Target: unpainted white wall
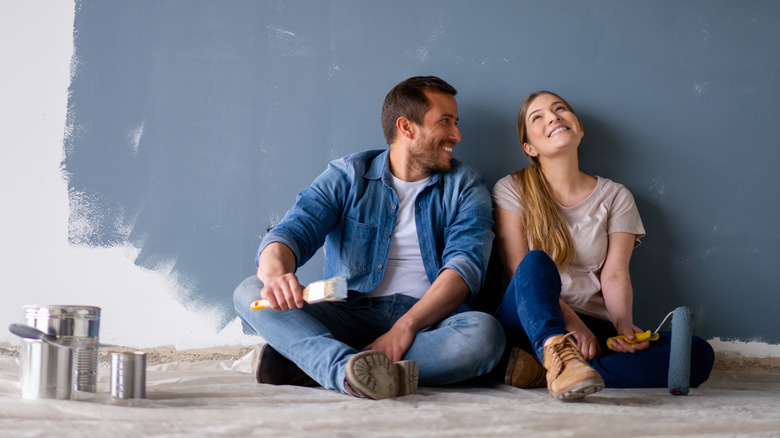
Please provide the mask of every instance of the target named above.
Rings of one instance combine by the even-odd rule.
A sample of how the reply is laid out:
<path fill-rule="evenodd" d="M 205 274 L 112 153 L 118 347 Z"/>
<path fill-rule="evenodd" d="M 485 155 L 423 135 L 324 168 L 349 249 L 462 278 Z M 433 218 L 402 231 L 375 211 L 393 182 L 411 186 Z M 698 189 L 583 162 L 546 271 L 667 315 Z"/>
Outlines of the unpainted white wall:
<path fill-rule="evenodd" d="M 69 209 L 66 183 L 60 171 L 70 78 L 72 70 L 73 40 L 74 2 L 70 0 L 3 0 L 0 4 L 0 57 L 3 66 L 0 70 L 0 127 L 2 155 L 0 162 L 0 203 L 3 212 L 0 216 L 0 324 L 0 341 L 18 345 L 20 340 L 5 329 L 11 323 L 24 322 L 23 304 L 98 306 L 102 308 L 100 342 L 140 348 L 172 344 L 180 349 L 259 342 L 258 338 L 244 335 L 237 319 L 220 331 L 216 326 L 217 315 L 202 312 L 197 303 L 182 304 L 174 298 L 183 291 L 176 278 L 165 270 L 149 271 L 134 265 L 135 249 L 131 247 L 102 249 L 72 246 L 67 241 Z"/>

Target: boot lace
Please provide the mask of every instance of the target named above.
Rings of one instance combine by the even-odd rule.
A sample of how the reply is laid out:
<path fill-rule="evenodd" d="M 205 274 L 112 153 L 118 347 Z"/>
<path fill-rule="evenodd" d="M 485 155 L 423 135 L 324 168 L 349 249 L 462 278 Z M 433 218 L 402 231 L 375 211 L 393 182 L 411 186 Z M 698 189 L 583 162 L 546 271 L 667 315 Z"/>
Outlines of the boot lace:
<path fill-rule="evenodd" d="M 562 371 L 567 362 L 574 360 L 584 361 L 584 357 L 577 346 L 575 342 L 570 339 L 574 332 L 570 332 L 563 337 L 560 341 L 553 343 L 547 347 L 551 354 L 558 373 Z"/>

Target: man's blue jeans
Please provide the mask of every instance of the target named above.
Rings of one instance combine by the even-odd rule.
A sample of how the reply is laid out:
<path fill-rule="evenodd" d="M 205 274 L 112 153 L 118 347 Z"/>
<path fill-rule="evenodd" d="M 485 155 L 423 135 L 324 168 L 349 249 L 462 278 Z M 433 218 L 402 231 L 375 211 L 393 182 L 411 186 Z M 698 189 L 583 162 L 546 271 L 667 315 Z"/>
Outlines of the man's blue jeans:
<path fill-rule="evenodd" d="M 304 308 L 279 311 L 268 309 L 252 310 L 249 305 L 260 298 L 262 283 L 253 275 L 240 284 L 234 293 L 234 304 L 240 318 L 276 350 L 296 364 L 323 387 L 344 391 L 345 368 L 348 359 L 390 329 L 396 321 L 416 303 L 417 299 L 403 295 L 375 298 L 352 292 L 345 302 L 323 302 L 315 304 L 304 304 Z M 416 361 L 419 371 L 419 385 L 424 386 L 438 386 L 462 381 L 489 372 L 499 360 L 505 348 L 505 339 L 502 327 L 494 317 L 482 312 L 467 311 L 453 314 L 439 323 L 418 333 L 403 359 Z"/>
<path fill-rule="evenodd" d="M 543 362 L 543 343 L 548 337 L 567 333 L 563 320 L 559 302 L 561 283 L 557 267 L 547 254 L 539 250 L 533 250 L 526 255 L 516 270 L 496 314 L 506 332 L 508 346 L 517 346 L 534 351 Z M 670 332 L 660 332 L 660 340 L 651 342 L 650 348 L 632 353 L 614 353 L 606 347 L 606 339 L 617 334 L 611 322 L 584 315 L 578 315 L 599 340 L 601 355 L 588 361 L 601 375 L 607 387 L 667 387 L 670 355 Z M 714 363 L 714 353 L 711 346 L 704 340 L 694 335 L 692 343 L 690 386 L 696 387 L 707 380 Z"/>

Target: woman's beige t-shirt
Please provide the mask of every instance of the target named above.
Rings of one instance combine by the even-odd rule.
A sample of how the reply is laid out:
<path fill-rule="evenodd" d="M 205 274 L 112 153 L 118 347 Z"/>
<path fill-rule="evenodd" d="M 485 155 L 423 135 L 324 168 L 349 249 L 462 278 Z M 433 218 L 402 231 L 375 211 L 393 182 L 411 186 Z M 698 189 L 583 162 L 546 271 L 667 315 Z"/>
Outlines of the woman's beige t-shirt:
<path fill-rule="evenodd" d="M 629 190 L 622 185 L 605 178 L 597 177 L 597 185 L 590 195 L 577 205 L 570 207 L 558 206 L 567 225 L 574 242 L 575 258 L 560 272 L 562 283 L 561 297 L 574 311 L 608 320 L 612 320 L 606 308 L 601 290 L 600 279 L 601 271 L 607 254 L 608 234 L 622 232 L 636 235 L 635 246 L 640 244 L 640 238 L 646 234 L 632 195 Z M 521 190 L 513 181 L 512 175 L 508 175 L 497 182 L 493 192 L 493 200 L 496 207 L 522 215 Z M 529 240 L 529 249 L 533 249 Z"/>

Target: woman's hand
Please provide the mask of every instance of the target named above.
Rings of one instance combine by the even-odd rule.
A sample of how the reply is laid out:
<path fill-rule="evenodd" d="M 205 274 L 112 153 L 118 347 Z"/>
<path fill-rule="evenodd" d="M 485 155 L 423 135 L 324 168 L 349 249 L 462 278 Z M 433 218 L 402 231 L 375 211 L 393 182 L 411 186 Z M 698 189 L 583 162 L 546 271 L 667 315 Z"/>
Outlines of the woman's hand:
<path fill-rule="evenodd" d="M 586 360 L 589 360 L 599 355 L 601 351 L 597 338 L 583 323 L 581 327 L 571 330 L 568 326 L 567 328 L 570 332 L 573 331 L 573 336 L 576 340 L 581 352 Z"/>
<path fill-rule="evenodd" d="M 567 331 L 572 332 L 582 353 L 586 360 L 592 359 L 601 353 L 600 347 L 597 338 L 575 312 L 564 302 L 560 299 L 559 303 L 561 308 L 563 320 Z"/>
<path fill-rule="evenodd" d="M 643 350 L 649 347 L 651 341 L 645 341 L 637 343 L 631 343 L 621 338 L 613 338 L 610 343 L 610 347 L 613 351 L 627 353 L 633 353 L 637 351 Z M 616 328 L 619 335 L 625 336 L 629 341 L 636 341 L 635 333 L 640 333 L 644 331 L 633 324 L 619 324 Z"/>

